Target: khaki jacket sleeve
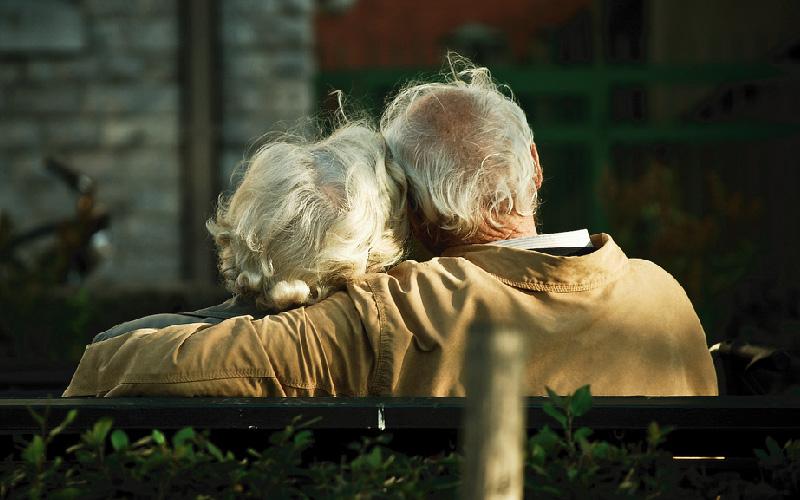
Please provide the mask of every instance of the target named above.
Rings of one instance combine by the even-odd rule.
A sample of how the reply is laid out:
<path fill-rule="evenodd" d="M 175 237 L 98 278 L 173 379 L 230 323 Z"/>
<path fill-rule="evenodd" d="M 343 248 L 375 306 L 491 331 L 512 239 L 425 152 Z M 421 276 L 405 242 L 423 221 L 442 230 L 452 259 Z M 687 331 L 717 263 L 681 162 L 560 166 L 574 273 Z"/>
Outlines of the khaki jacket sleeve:
<path fill-rule="evenodd" d="M 315 305 L 257 319 L 247 316 L 236 317 L 214 325 L 199 323 L 136 331 L 88 346 L 64 396 L 197 396 L 242 397 L 338 395 L 366 395 L 375 357 L 373 344 L 366 334 L 352 301 L 347 294 L 340 292 Z"/>

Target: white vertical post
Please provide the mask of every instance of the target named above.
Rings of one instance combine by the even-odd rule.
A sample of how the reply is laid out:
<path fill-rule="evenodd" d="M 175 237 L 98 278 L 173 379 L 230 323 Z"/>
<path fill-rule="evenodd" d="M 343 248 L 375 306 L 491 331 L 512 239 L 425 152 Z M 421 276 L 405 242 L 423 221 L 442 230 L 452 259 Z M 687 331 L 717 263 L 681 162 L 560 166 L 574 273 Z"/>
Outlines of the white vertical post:
<path fill-rule="evenodd" d="M 462 485 L 462 498 L 470 500 L 475 499 L 510 500 L 523 498 L 523 474 L 525 427 L 525 415 L 523 409 L 525 339 L 523 334 L 512 329 L 472 328 L 468 339 L 465 363 L 467 396 L 465 430 L 465 467 Z"/>

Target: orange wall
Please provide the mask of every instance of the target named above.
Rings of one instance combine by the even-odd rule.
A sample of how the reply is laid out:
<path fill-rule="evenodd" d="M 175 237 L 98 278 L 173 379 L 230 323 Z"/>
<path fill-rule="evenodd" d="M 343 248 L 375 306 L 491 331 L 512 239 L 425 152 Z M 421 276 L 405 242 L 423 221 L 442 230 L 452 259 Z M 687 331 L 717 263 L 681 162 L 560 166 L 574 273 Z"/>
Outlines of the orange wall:
<path fill-rule="evenodd" d="M 570 18 L 580 9 L 589 5 L 591 0 L 359 0 L 344 13 L 317 13 L 315 20 L 317 54 L 320 70 L 369 67 L 436 66 L 441 65 L 442 39 L 460 26 L 469 23 L 479 23 L 504 31 L 516 59 L 524 58 L 537 32 L 543 28 L 558 26 Z"/>

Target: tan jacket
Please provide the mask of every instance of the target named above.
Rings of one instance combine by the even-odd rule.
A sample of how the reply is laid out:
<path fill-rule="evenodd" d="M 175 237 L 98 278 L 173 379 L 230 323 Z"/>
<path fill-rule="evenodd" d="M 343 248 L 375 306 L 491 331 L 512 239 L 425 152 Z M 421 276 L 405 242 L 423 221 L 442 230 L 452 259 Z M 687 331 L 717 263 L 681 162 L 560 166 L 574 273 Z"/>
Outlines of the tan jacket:
<path fill-rule="evenodd" d="M 199 323 L 136 331 L 89 345 L 64 396 L 311 396 L 315 395 L 464 396 L 463 356 L 467 331 L 477 322 L 518 329 L 528 336 L 530 347 L 526 382 L 528 395 L 543 395 L 547 386 L 564 393 L 588 383 L 596 395 L 717 395 L 717 384 L 703 329 L 683 289 L 668 273 L 649 261 L 628 259 L 608 235 L 593 235 L 596 252 L 577 257 L 559 257 L 537 252 L 477 244 L 451 249 L 443 256 L 424 263 L 406 261 L 387 274 L 368 275 L 318 304 L 258 319 L 243 315 L 215 325 Z"/>

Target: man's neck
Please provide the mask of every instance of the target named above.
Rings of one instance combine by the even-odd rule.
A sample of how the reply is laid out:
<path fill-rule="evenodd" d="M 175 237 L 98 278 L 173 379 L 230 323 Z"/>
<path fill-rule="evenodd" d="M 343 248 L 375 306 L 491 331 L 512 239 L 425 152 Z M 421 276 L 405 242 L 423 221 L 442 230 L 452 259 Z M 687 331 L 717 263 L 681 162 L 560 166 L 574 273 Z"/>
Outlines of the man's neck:
<path fill-rule="evenodd" d="M 537 231 L 535 221 L 533 216 L 520 216 L 518 215 L 503 221 L 503 227 L 494 227 L 487 222 L 483 223 L 476 234 L 464 243 L 473 244 L 485 244 L 503 240 L 508 240 L 528 237 L 538 235 Z"/>
<path fill-rule="evenodd" d="M 506 219 L 502 227 L 494 227 L 485 221 L 477 232 L 468 238 L 454 238 L 440 232 L 436 238 L 432 238 L 424 231 L 420 231 L 412 224 L 415 236 L 433 255 L 440 255 L 446 248 L 474 244 L 488 244 L 494 242 L 522 238 L 537 235 L 535 221 L 532 215 L 526 217 L 518 215 L 512 218 Z"/>

